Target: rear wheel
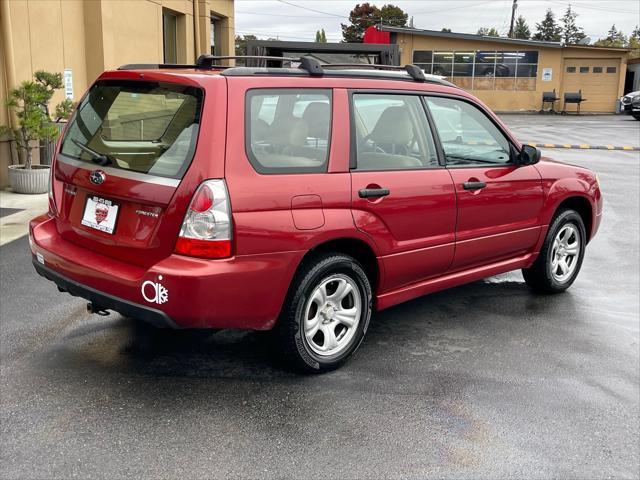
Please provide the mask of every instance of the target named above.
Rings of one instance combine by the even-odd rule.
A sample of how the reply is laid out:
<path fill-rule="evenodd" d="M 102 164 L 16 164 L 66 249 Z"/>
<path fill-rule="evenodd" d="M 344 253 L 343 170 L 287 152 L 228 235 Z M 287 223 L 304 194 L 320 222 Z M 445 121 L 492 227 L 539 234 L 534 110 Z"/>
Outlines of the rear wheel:
<path fill-rule="evenodd" d="M 329 253 L 315 258 L 303 265 L 295 278 L 284 306 L 277 328 L 283 352 L 297 369 L 314 373 L 331 370 L 342 364 L 359 346 L 367 330 L 372 310 L 372 296 L 370 282 L 362 268 L 353 257 L 337 253 Z"/>
<path fill-rule="evenodd" d="M 633 118 L 637 120 L 640 120 L 640 115 L 633 115 Z"/>
<path fill-rule="evenodd" d="M 586 243 L 586 236 L 584 224 L 580 215 L 575 210 L 567 209 L 558 213 L 551 224 L 539 255 L 533 265 L 527 269 L 523 269 L 523 275 L 526 283 L 536 291 L 543 293 L 558 293 L 567 289 L 575 280 L 580 270 L 584 255 Z"/>

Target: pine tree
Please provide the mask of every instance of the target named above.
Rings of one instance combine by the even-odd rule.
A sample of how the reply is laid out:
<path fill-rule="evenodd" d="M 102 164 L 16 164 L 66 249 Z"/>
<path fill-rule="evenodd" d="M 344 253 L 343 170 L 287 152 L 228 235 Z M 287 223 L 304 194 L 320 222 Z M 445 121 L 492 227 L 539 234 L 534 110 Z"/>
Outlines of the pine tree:
<path fill-rule="evenodd" d="M 315 36 L 315 42 L 320 43 L 327 43 L 327 41 L 326 34 L 324 29 L 320 29 L 322 30 L 317 30 Z"/>
<path fill-rule="evenodd" d="M 609 31 L 607 35 L 604 39 L 600 39 L 593 44 L 597 46 L 616 47 L 625 47 L 627 44 L 627 39 L 623 32 L 617 29 L 614 23 Z"/>
<path fill-rule="evenodd" d="M 565 44 L 577 44 L 586 37 L 582 28 L 578 27 L 576 24 L 576 19 L 578 14 L 573 11 L 570 4 L 569 4 L 564 16 L 562 17 L 563 29 L 562 34 L 563 40 Z"/>
<path fill-rule="evenodd" d="M 548 9 L 542 22 L 536 24 L 537 33 L 533 37 L 534 40 L 558 42 L 562 40 L 562 27 L 557 24 L 555 20 L 555 17 L 551 9 Z"/>
<path fill-rule="evenodd" d="M 531 38 L 531 32 L 529 27 L 524 17 L 520 15 L 515 22 L 514 31 L 514 38 L 521 39 L 525 39 L 527 40 Z"/>

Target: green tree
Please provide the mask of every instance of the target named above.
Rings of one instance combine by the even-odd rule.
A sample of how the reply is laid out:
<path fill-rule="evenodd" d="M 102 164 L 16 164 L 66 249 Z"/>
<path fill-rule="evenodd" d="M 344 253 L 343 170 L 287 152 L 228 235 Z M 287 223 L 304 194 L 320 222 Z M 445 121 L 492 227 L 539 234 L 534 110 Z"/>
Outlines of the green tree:
<path fill-rule="evenodd" d="M 629 58 L 640 58 L 640 29 L 637 25 L 632 32 L 628 40 L 628 47 L 632 49 L 629 55 Z"/>
<path fill-rule="evenodd" d="M 235 35 L 235 55 L 240 56 L 247 55 L 247 40 L 255 40 L 258 38 L 254 35 L 243 35 L 245 36 Z"/>
<path fill-rule="evenodd" d="M 561 41 L 562 35 L 562 27 L 557 24 L 555 20 L 555 17 L 551 9 L 548 9 L 542 22 L 536 24 L 536 28 L 537 30 L 533 37 L 534 40 L 559 42 Z"/>
<path fill-rule="evenodd" d="M 613 24 L 609 31 L 607 35 L 604 39 L 600 39 L 593 44 L 597 46 L 614 47 L 621 48 L 627 46 L 627 39 L 623 32 L 616 28 L 615 24 Z"/>
<path fill-rule="evenodd" d="M 408 16 L 401 8 L 391 4 L 387 4 L 380 8 L 367 2 L 362 4 L 357 4 L 349 14 L 349 24 L 341 24 L 343 38 L 343 42 L 352 43 L 361 43 L 366 29 L 373 25 L 380 24 L 398 27 L 403 27 L 407 26 Z"/>
<path fill-rule="evenodd" d="M 63 88 L 63 78 L 61 73 L 52 73 L 41 70 L 39 70 L 34 73 L 35 82 L 41 86 L 42 96 L 42 101 L 41 106 L 45 112 L 47 118 L 50 118 L 49 103 L 53 96 L 56 90 Z"/>
<path fill-rule="evenodd" d="M 322 29 L 316 31 L 315 40 L 315 42 L 322 43 L 327 43 L 327 41 L 326 34 L 324 29 Z"/>
<path fill-rule="evenodd" d="M 514 27 L 514 38 L 519 39 L 525 39 L 527 40 L 531 38 L 531 32 L 529 27 L 524 17 L 523 16 L 519 16 L 516 21 Z"/>
<path fill-rule="evenodd" d="M 450 33 L 453 31 L 449 28 L 443 28 L 442 27 L 441 32 Z"/>
<path fill-rule="evenodd" d="M 52 94 L 45 84 L 35 81 L 23 81 L 19 87 L 12 89 L 9 93 L 9 98 L 7 102 L 7 107 L 16 114 L 18 121 L 18 128 L 13 129 L 8 126 L 0 126 L 0 134 L 11 133 L 17 145 L 25 154 L 25 169 L 31 169 L 32 163 L 32 151 L 34 147 L 33 142 L 40 140 L 54 140 L 60 132 L 52 123 L 44 107 L 51 98 Z"/>
<path fill-rule="evenodd" d="M 403 27 L 407 26 L 408 21 L 409 17 L 400 7 L 390 4 L 385 4 L 380 10 L 380 19 L 382 24 L 385 25 L 397 27 Z"/>
<path fill-rule="evenodd" d="M 565 44 L 577 44 L 586 37 L 582 28 L 577 26 L 576 21 L 578 14 L 573 11 L 570 3 L 564 15 L 561 20 L 563 25 L 562 30 L 562 39 Z"/>
<path fill-rule="evenodd" d="M 490 28 L 482 27 L 478 29 L 477 34 L 478 35 L 489 36 L 496 37 L 500 37 L 499 33 L 496 28 L 492 27 Z"/>

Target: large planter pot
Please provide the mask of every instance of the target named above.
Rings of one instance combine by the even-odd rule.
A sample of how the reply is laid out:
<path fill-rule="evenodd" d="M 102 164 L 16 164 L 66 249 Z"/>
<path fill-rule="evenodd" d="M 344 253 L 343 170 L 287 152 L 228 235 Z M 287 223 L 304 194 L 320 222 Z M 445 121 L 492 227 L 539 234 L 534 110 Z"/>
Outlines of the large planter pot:
<path fill-rule="evenodd" d="M 54 122 L 50 124 L 57 128 L 59 132 L 56 138 L 52 140 L 43 140 L 40 145 L 40 165 L 51 165 L 57 143 L 58 138 L 63 132 L 67 124 L 66 122 Z"/>
<path fill-rule="evenodd" d="M 42 165 L 32 165 L 32 169 L 25 169 L 23 165 L 9 165 L 9 182 L 12 189 L 15 193 L 30 194 L 41 194 L 47 192 L 50 172 L 50 167 Z"/>

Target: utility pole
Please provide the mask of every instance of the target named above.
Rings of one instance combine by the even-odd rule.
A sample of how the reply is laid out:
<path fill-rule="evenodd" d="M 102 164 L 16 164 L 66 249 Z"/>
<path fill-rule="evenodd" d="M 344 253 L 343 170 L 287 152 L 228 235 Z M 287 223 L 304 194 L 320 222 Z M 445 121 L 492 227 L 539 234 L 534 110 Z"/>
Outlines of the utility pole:
<path fill-rule="evenodd" d="M 514 26 L 515 16 L 517 8 L 517 0 L 513 0 L 512 11 L 510 25 L 510 27 L 508 35 L 509 38 L 513 38 L 514 30 Z"/>

